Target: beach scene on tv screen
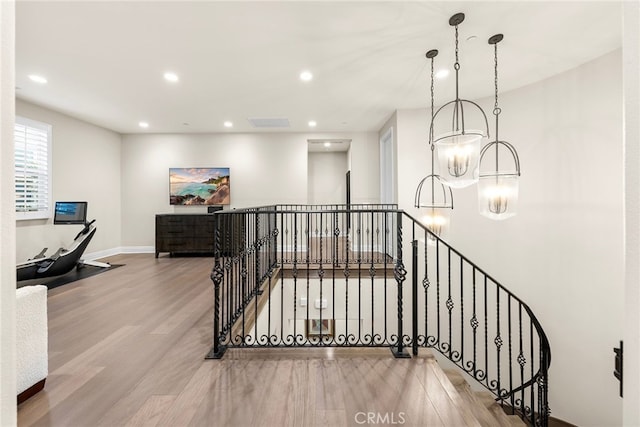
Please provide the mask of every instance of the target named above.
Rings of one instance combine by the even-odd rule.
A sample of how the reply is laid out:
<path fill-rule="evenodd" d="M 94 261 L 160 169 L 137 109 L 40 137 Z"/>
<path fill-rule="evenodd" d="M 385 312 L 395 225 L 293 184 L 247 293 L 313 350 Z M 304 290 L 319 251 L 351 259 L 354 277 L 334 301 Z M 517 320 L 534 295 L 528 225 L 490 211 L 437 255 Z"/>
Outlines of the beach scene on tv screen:
<path fill-rule="evenodd" d="M 226 205 L 230 204 L 230 191 L 229 168 L 170 168 L 170 205 Z"/>

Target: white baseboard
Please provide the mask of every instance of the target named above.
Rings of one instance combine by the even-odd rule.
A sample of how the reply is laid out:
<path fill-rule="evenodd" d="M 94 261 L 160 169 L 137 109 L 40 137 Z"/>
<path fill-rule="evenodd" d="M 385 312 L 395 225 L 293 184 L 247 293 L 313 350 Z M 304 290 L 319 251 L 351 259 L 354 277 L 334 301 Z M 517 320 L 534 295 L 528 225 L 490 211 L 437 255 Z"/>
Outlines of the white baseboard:
<path fill-rule="evenodd" d="M 155 246 L 127 246 L 125 247 L 118 247 L 89 253 L 85 253 L 82 258 L 86 260 L 94 260 L 125 253 L 155 253 Z"/>
<path fill-rule="evenodd" d="M 155 253 L 155 246 L 127 246 L 125 247 L 120 247 L 120 253 Z"/>

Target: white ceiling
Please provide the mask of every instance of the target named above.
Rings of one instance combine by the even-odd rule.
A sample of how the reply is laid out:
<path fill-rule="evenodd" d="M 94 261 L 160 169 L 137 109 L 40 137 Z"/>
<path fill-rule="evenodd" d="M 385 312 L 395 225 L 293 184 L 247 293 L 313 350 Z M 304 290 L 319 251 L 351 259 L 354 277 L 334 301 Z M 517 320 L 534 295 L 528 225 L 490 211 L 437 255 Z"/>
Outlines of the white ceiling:
<path fill-rule="evenodd" d="M 128 2 L 41 2 L 18 0 L 16 10 L 16 96 L 122 133 L 295 131 L 309 133 L 308 120 L 318 121 L 316 132 L 377 131 L 396 109 L 422 108 L 429 104 L 429 74 L 425 51 L 434 48 L 440 49 L 435 68 L 452 68 L 454 33 L 447 20 L 455 12 L 464 12 L 467 18 L 460 26 L 461 97 L 473 100 L 493 94 L 493 48 L 486 43 L 491 34 L 504 33 L 505 38 L 499 45 L 501 92 L 535 82 L 589 61 L 621 46 L 621 7 L 619 1 L 485 2 L 326 2 L 176 2 L 156 1 Z M 436 82 L 436 104 L 454 99 L 453 74 Z M 246 119 L 251 118 L 288 118 L 290 128 L 255 129 Z M 179 75 L 180 82 L 171 85 L 163 79 L 163 72 L 171 70 Z M 302 83 L 297 76 L 306 68 L 315 75 L 310 83 Z M 49 82 L 43 86 L 27 79 L 31 73 L 45 76 Z M 149 121 L 149 129 L 138 128 L 138 121 Z M 235 123 L 231 130 L 222 126 L 225 119 Z"/>

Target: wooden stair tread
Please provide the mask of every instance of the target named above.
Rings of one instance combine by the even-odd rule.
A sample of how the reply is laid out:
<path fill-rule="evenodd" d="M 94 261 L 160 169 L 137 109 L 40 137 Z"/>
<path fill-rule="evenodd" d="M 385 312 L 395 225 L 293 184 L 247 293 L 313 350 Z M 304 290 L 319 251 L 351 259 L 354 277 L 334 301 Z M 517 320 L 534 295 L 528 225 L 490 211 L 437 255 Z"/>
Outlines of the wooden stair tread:
<path fill-rule="evenodd" d="M 427 365 L 431 367 L 433 372 L 440 382 L 442 387 L 453 403 L 457 407 L 460 414 L 465 421 L 466 425 L 470 426 L 475 425 L 484 427 L 484 425 L 477 419 L 472 410 L 464 399 L 457 390 L 436 359 L 432 357 L 427 359 Z"/>
<path fill-rule="evenodd" d="M 494 395 L 486 391 L 478 391 L 473 393 L 479 402 L 484 405 L 486 409 L 492 413 L 498 423 L 497 425 L 502 427 L 525 426 L 524 422 L 516 415 L 508 415 L 503 409 L 500 404 L 495 401 Z"/>
<path fill-rule="evenodd" d="M 507 427 L 511 425 L 502 423 L 491 410 L 490 411 L 486 404 L 476 398 L 476 394 L 471 390 L 470 386 L 462 374 L 456 370 L 450 370 L 448 369 L 444 371 L 458 392 L 480 424 L 484 427 L 504 426 Z"/>

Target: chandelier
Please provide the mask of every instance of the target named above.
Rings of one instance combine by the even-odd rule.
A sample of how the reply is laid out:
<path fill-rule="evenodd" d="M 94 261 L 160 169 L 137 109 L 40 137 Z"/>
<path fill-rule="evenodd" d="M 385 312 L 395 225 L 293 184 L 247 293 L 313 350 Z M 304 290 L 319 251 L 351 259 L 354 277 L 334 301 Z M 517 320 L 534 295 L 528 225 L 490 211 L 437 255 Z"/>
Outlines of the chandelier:
<path fill-rule="evenodd" d="M 498 66 L 497 45 L 503 38 L 503 34 L 496 34 L 488 39 L 489 44 L 494 46 L 494 75 L 495 99 L 493 113 L 495 117 L 495 139 L 481 150 L 479 162 L 479 171 L 478 196 L 479 210 L 482 215 L 495 220 L 501 220 L 514 216 L 516 212 L 518 197 L 520 169 L 519 157 L 513 145 L 508 142 L 499 139 L 499 116 L 501 112 L 498 101 Z M 493 159 L 492 169 L 483 172 L 483 166 L 490 164 Z M 507 167 L 503 168 L 506 162 Z"/>
<path fill-rule="evenodd" d="M 453 196 L 451 188 L 445 184 L 447 183 L 441 176 L 434 173 L 434 167 L 435 163 L 433 139 L 433 128 L 431 125 L 430 129 L 429 142 L 431 154 L 431 173 L 425 177 L 419 182 L 416 192 L 414 206 L 421 210 L 422 215 L 421 222 L 434 234 L 429 236 L 428 243 L 434 243 L 436 239 L 433 235 L 441 237 L 448 227 L 449 221 L 449 214 L 453 206 Z M 431 83 L 430 88 L 431 110 L 431 121 L 433 124 L 434 112 L 434 59 L 438 53 L 436 49 L 427 51 L 426 56 L 431 62 Z"/>
<path fill-rule="evenodd" d="M 480 106 L 472 101 L 460 98 L 459 91 L 459 73 L 460 69 L 458 39 L 458 25 L 464 21 L 465 17 L 464 13 L 457 13 L 450 18 L 449 24 L 455 28 L 455 99 L 441 106 L 432 117 L 429 134 L 429 142 L 437 148 L 439 170 L 444 179 L 443 183 L 454 188 L 463 188 L 478 182 L 479 177 L 478 171 L 481 143 L 482 138 L 489 135 L 488 123 L 486 115 Z M 469 119 L 469 114 L 474 111 L 480 119 L 480 124 L 486 126 L 486 131 L 468 128 L 465 121 Z M 442 132 L 435 133 L 436 121 L 440 119 L 439 115 L 446 111 L 450 111 L 450 119 L 446 121 L 448 129 Z M 465 111 L 466 106 L 469 110 Z"/>

